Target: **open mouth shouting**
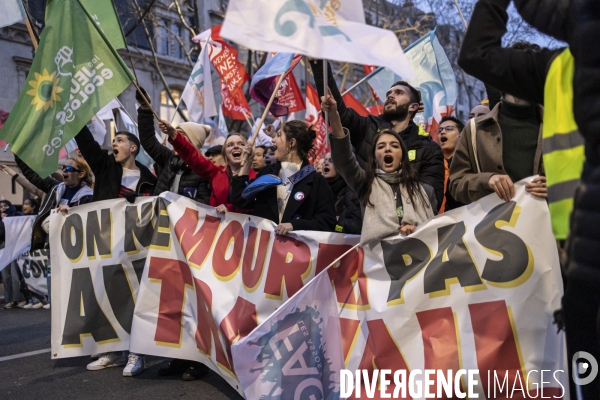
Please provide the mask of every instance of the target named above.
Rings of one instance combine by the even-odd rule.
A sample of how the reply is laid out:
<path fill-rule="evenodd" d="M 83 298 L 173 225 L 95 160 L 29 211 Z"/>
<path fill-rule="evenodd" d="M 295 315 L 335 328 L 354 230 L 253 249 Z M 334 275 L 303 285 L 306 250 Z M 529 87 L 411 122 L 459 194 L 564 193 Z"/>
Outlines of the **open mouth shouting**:
<path fill-rule="evenodd" d="M 384 164 L 386 168 L 392 168 L 393 166 L 394 159 L 392 155 L 385 155 L 383 158 Z"/>
<path fill-rule="evenodd" d="M 234 149 L 231 153 L 231 154 L 234 158 L 238 158 L 242 156 L 242 151 L 237 149 Z"/>
<path fill-rule="evenodd" d="M 440 143 L 444 143 L 448 141 L 448 138 L 445 136 L 441 136 L 440 139 Z"/>

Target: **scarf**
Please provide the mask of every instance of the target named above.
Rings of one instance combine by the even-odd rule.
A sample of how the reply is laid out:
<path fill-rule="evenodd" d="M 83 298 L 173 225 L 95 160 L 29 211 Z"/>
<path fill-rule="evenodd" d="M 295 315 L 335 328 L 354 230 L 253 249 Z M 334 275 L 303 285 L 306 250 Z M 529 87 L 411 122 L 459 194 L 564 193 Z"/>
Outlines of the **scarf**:
<path fill-rule="evenodd" d="M 378 169 L 372 184 L 370 199 L 375 199 L 372 206 L 367 205 L 364 212 L 363 225 L 361 233 L 361 247 L 370 242 L 384 238 L 384 237 L 399 233 L 398 216 L 396 212 L 396 203 L 392 186 L 398 186 L 402 201 L 403 209 L 402 223 L 416 226 L 432 218 L 434 215 L 431 205 L 423 188 L 419 184 L 419 188 L 425 201 L 421 200 L 421 196 L 416 196 L 414 205 L 411 201 L 406 187 L 402 182 L 400 171 L 392 173 L 386 173 Z"/>

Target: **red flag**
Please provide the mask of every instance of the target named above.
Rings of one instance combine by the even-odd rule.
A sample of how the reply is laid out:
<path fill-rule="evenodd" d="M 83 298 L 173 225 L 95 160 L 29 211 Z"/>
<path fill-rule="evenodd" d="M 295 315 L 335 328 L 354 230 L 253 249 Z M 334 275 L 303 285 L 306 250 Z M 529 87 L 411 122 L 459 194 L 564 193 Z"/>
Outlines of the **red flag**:
<path fill-rule="evenodd" d="M 277 94 L 277 100 L 278 104 L 288 107 L 289 113 L 301 111 L 306 109 L 306 105 L 303 98 L 301 91 L 293 74 L 288 74 L 284 80 Z"/>
<path fill-rule="evenodd" d="M 217 25 L 211 29 L 211 37 L 208 42 L 209 47 L 209 57 L 211 62 L 220 76 L 222 81 L 226 84 L 230 93 L 234 92 L 236 88 L 241 89 L 244 84 L 248 81 L 249 76 L 242 63 L 238 62 L 238 52 L 234 47 L 228 44 L 221 38 L 220 33 L 221 25 Z"/>
<path fill-rule="evenodd" d="M 229 91 L 228 87 L 222 79 L 221 81 L 221 90 L 223 102 L 222 103 L 223 115 L 230 117 L 235 120 L 244 120 L 251 115 L 250 108 L 241 88 L 235 88 L 233 92 Z"/>
<path fill-rule="evenodd" d="M 314 127 L 317 133 L 314 145 L 314 154 L 309 156 L 309 161 L 313 164 L 329 152 L 329 148 L 327 145 L 327 130 L 324 119 L 321 113 L 320 102 L 317 91 L 309 83 L 306 88 L 306 93 L 307 97 L 306 104 L 306 122 Z"/>
<path fill-rule="evenodd" d="M 363 106 L 363 104 L 358 101 L 351 93 L 348 93 L 342 97 L 346 106 L 355 110 L 358 114 L 362 116 L 366 116 L 369 115 L 369 111 Z"/>

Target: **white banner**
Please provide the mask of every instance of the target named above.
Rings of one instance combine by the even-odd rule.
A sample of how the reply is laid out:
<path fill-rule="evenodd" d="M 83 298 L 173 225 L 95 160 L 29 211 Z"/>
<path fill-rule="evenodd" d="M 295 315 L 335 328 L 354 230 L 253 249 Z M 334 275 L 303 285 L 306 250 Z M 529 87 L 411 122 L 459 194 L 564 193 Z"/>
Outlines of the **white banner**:
<path fill-rule="evenodd" d="M 78 207 L 67 215 L 52 215 L 52 264 L 62 266 L 53 273 L 52 352 L 57 358 L 128 349 L 137 353 L 200 361 L 213 369 L 242 394 L 244 389 L 235 373 L 252 383 L 264 373 L 264 399 L 288 398 L 303 381 L 286 375 L 283 365 L 268 366 L 258 358 L 254 367 L 235 372 L 231 347 L 260 325 L 319 272 L 359 241 L 357 236 L 318 232 L 293 232 L 288 236 L 275 235 L 273 222 L 236 213 L 219 214 L 213 209 L 172 193 L 164 193 L 156 200 L 139 198 L 135 206 L 119 199 Z M 435 217 L 409 237 L 392 238 L 352 252 L 328 272 L 335 288 L 342 336 L 334 339 L 342 344 L 345 367 L 351 370 L 364 369 L 372 373 L 374 369 L 406 370 L 425 369 L 479 370 L 480 383 L 474 388 L 482 399 L 496 375 L 508 379 L 511 389 L 518 378 L 527 390 L 544 387 L 544 395 L 563 397 L 567 379 L 563 335 L 553 326 L 553 312 L 561 307 L 562 285 L 556 248 L 552 235 L 546 202 L 525 193 L 523 181 L 517 185 L 517 196 L 511 202 L 503 202 L 494 194 L 470 205 Z M 290 361 L 290 347 L 279 355 Z M 339 371 L 333 371 L 331 384 L 339 379 Z M 307 364 L 311 355 L 299 353 Z M 284 391 L 286 396 L 272 397 Z M 554 378 L 543 371 L 552 371 Z"/>
<path fill-rule="evenodd" d="M 414 77 L 414 73 L 403 52 L 396 34 L 391 31 L 364 24 L 364 14 L 361 2 L 348 2 L 348 6 L 354 5 L 354 10 L 350 12 L 345 6 L 346 1 L 330 0 L 230 0 L 228 6 L 221 32 L 221 36 L 248 48 L 261 51 L 301 54 L 316 58 L 361 64 L 383 66 L 406 78 Z M 363 13 L 363 19 L 358 18 Z"/>
<path fill-rule="evenodd" d="M 5 244 L 3 249 L 0 249 L 0 271 L 6 267 L 9 263 L 13 261 L 23 253 L 29 250 L 31 245 L 32 225 L 36 217 L 37 216 L 19 216 L 17 217 L 9 217 L 2 219 L 5 231 Z"/>

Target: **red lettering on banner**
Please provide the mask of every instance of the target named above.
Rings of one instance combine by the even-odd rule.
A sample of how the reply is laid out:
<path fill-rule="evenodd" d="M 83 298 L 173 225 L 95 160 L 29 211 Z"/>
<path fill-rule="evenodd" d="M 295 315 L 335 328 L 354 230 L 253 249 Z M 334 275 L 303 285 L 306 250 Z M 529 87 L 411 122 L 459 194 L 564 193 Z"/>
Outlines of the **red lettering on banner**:
<path fill-rule="evenodd" d="M 505 301 L 502 300 L 468 305 L 472 322 L 480 379 L 484 388 L 491 388 L 494 383 L 494 373 L 497 373 L 501 380 L 508 374 L 508 386 L 502 390 L 498 389 L 499 398 L 507 398 L 514 385 L 520 385 L 514 381 L 522 380 L 526 374 L 521 362 L 513 325 Z"/>
<path fill-rule="evenodd" d="M 230 360 L 232 359 L 231 346 L 240 339 L 248 335 L 257 325 L 258 327 L 256 305 L 241 297 L 238 297 L 233 308 L 220 324 L 220 327 L 226 339 L 226 350 Z"/>
<path fill-rule="evenodd" d="M 361 248 L 348 254 L 340 262 L 339 267 L 332 267 L 327 271 L 330 278 L 333 281 L 337 299 L 339 303 L 345 303 L 343 307 L 359 309 L 362 310 L 369 309 L 367 286 L 367 278 L 364 272 L 364 250 Z M 339 245 L 320 243 L 318 252 L 316 270 L 315 274 L 319 273 L 353 246 L 347 245 Z M 358 279 L 359 293 L 358 299 L 354 291 L 354 284 Z"/>
<path fill-rule="evenodd" d="M 403 355 L 391 335 L 387 327 L 382 319 L 375 320 L 367 321 L 369 333 L 361 361 L 358 368 L 360 370 L 368 370 L 368 376 L 373 376 L 374 369 L 389 369 L 393 371 L 400 370 L 406 370 L 406 376 L 411 375 Z M 361 379 L 361 393 L 365 393 L 364 383 Z M 376 396 L 381 393 L 377 389 Z M 379 381 L 377 386 L 379 388 Z"/>
<path fill-rule="evenodd" d="M 184 300 L 186 286 L 193 288 L 193 283 L 191 273 L 188 265 L 184 262 L 176 260 L 155 257 L 151 257 L 149 264 L 148 276 L 151 281 L 155 280 L 161 282 L 160 299 L 156 330 L 154 340 L 160 344 L 173 345 L 181 345 L 181 336 Z"/>
<path fill-rule="evenodd" d="M 187 207 L 184 214 L 177 222 L 174 228 L 176 236 L 180 243 L 183 252 L 191 267 L 200 269 L 205 261 L 211 249 L 219 227 L 221 219 L 207 215 L 203 217 L 204 220 L 200 228 L 196 233 L 196 228 L 199 221 L 199 215 L 197 211 Z"/>
<path fill-rule="evenodd" d="M 257 238 L 258 229 L 255 227 L 249 227 L 248 237 L 245 251 L 242 263 L 242 279 L 245 290 L 250 293 L 255 291 L 259 284 L 265 267 L 267 254 L 271 233 L 265 230 L 260 230 L 260 237 Z M 252 262 L 256 252 L 256 258 L 254 264 L 254 269 Z"/>
<path fill-rule="evenodd" d="M 213 266 L 213 271 L 215 275 L 219 280 L 226 281 L 231 280 L 237 273 L 239 269 L 244 245 L 244 233 L 242 225 L 237 221 L 231 221 L 221 232 L 214 249 L 212 262 Z M 225 259 L 229 251 L 231 254 L 229 259 Z"/>
<path fill-rule="evenodd" d="M 197 328 L 195 338 L 198 349 L 208 357 L 212 359 L 212 343 L 214 339 L 216 354 L 216 362 L 222 367 L 233 373 L 233 369 L 229 360 L 226 355 L 220 338 L 219 331 L 212 314 L 212 292 L 207 284 L 198 279 L 194 278 L 195 288 L 196 286 L 198 316 L 197 314 Z"/>
<path fill-rule="evenodd" d="M 461 369 L 459 354 L 459 346 L 457 334 L 457 330 L 452 309 L 449 307 L 415 313 L 421 327 L 424 350 L 425 369 L 440 370 L 445 374 L 451 369 L 454 373 Z M 437 393 L 437 386 L 435 386 L 426 392 Z M 444 391 L 442 390 L 442 399 L 447 399 Z"/>
<path fill-rule="evenodd" d="M 283 298 L 283 290 L 285 285 L 288 297 L 290 297 L 303 287 L 303 280 L 307 278 L 311 271 L 312 265 L 312 261 L 310 249 L 306 243 L 287 236 L 283 236 L 277 235 L 273 245 L 264 289 L 265 297 L 280 300 Z"/>
<path fill-rule="evenodd" d="M 359 325 L 360 321 L 353 319 L 348 319 L 339 317 L 342 337 L 342 341 L 343 353 L 346 367 L 348 364 L 348 358 L 351 352 L 354 347 L 358 332 Z"/>

